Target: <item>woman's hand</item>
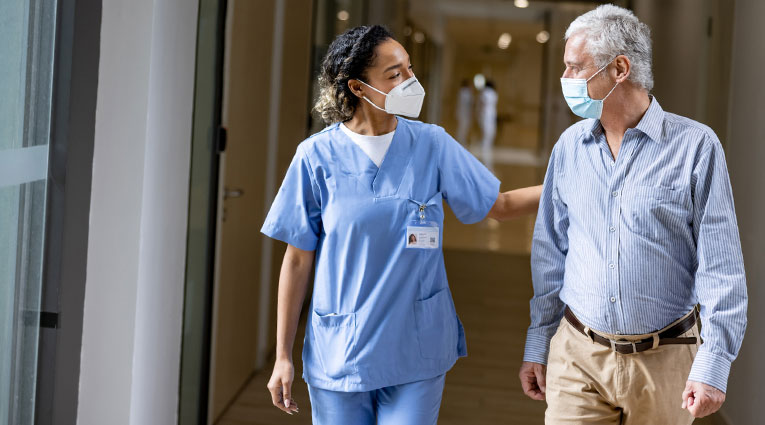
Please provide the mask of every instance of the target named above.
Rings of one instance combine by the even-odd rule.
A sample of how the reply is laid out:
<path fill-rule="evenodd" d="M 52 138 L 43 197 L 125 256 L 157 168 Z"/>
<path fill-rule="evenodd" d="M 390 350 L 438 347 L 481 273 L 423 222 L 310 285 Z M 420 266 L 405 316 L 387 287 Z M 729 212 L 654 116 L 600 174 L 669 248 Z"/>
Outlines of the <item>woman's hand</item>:
<path fill-rule="evenodd" d="M 293 347 L 302 305 L 304 301 L 315 255 L 315 251 L 307 251 L 288 245 L 282 265 L 278 292 L 276 361 L 272 375 L 267 386 L 271 395 L 273 405 L 287 413 L 292 414 L 299 411 L 297 405 L 292 398 L 291 390 L 294 379 L 294 368 L 292 360 Z"/>
<path fill-rule="evenodd" d="M 273 405 L 285 412 L 291 415 L 299 412 L 297 404 L 292 398 L 291 389 L 294 378 L 294 367 L 292 361 L 288 359 L 277 359 L 272 375 L 267 386 L 271 394 Z"/>

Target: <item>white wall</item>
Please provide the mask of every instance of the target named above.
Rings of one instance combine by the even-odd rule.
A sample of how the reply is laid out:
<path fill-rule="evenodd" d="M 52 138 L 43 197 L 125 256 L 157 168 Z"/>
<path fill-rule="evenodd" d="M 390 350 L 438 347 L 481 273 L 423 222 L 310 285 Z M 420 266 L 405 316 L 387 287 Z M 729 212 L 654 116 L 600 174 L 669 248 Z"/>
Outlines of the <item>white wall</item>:
<path fill-rule="evenodd" d="M 731 425 L 758 425 L 763 423 L 761 409 L 764 398 L 765 368 L 762 362 L 762 356 L 765 351 L 765 293 L 763 286 L 765 275 L 765 227 L 763 220 L 765 209 L 765 131 L 763 123 L 765 116 L 765 85 L 762 72 L 765 67 L 765 49 L 761 46 L 765 36 L 765 26 L 761 25 L 765 13 L 765 3 L 761 0 L 737 0 L 735 7 L 733 48 L 733 59 L 731 73 L 729 130 L 727 160 L 731 177 L 745 261 L 749 299 L 748 328 L 739 357 L 733 364 L 726 402 L 722 410 Z"/>
<path fill-rule="evenodd" d="M 181 338 L 187 206 L 196 36 L 197 2 L 178 0 L 103 0 L 101 46 L 93 166 L 93 175 L 78 414 L 78 424 L 171 424 L 176 422 Z"/>

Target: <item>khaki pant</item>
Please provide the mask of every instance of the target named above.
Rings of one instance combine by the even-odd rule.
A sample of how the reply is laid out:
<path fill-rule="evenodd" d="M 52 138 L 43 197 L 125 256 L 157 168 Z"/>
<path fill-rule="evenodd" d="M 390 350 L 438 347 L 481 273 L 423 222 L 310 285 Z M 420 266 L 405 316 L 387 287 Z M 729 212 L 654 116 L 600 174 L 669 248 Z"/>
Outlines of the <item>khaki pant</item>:
<path fill-rule="evenodd" d="M 688 411 L 681 408 L 683 391 L 698 347 L 699 335 L 698 323 L 685 333 L 683 337 L 697 336 L 697 345 L 665 345 L 639 353 L 627 354 L 616 353 L 609 348 L 596 343 L 578 331 L 564 318 L 551 341 L 546 383 L 547 408 L 545 418 L 546 425 L 600 424 L 627 425 L 684 425 L 693 423 L 693 418 Z M 613 339 L 640 340 L 652 335 L 611 335 L 600 333 L 600 335 Z"/>

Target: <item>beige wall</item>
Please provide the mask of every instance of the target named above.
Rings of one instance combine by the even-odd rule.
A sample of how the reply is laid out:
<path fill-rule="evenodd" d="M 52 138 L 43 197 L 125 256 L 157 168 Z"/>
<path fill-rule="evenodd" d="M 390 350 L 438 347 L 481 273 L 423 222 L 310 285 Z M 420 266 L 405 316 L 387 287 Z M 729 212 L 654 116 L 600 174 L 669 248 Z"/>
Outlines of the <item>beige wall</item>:
<path fill-rule="evenodd" d="M 665 110 L 703 122 L 713 128 L 724 143 L 727 132 L 727 122 L 731 35 L 733 2 L 729 0 L 664 0 L 660 2 L 652 0 L 633 0 L 634 13 L 651 28 L 653 41 L 654 78 L 655 84 L 653 92 Z"/>
<path fill-rule="evenodd" d="M 736 5 L 734 27 L 730 93 L 730 115 L 727 157 L 734 193 L 747 274 L 749 299 L 748 328 L 738 360 L 734 362 L 723 412 L 731 425 L 758 425 L 763 423 L 762 403 L 764 397 L 765 369 L 762 359 L 765 348 L 765 311 L 761 306 L 765 301 L 765 290 L 762 285 L 765 280 L 765 226 L 762 221 L 765 210 L 765 132 L 763 125 L 765 119 L 765 92 L 762 73 L 765 68 L 765 27 L 762 22 L 765 12 L 765 2 L 758 0 L 737 0 Z"/>

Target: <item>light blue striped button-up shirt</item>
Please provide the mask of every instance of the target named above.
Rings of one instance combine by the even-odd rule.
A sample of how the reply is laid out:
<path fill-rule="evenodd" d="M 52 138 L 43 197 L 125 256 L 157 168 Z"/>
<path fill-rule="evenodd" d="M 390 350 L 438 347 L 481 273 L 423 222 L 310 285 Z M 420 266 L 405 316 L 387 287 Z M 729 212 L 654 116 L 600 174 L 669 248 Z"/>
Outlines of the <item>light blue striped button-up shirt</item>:
<path fill-rule="evenodd" d="M 703 124 L 663 111 L 654 97 L 636 128 L 627 130 L 616 159 L 612 156 L 599 120 L 583 120 L 573 125 L 562 134 L 551 155 L 534 232 L 531 261 L 534 290 L 524 361 L 546 364 L 550 341 L 568 305 L 581 321 L 595 331 L 613 334 L 645 334 L 664 328 L 700 304 L 703 342 L 695 359 L 688 379 L 704 383 L 725 391 L 731 363 L 738 353 L 746 327 L 747 295 L 743 262 L 731 188 L 722 146 L 713 131 Z"/>

